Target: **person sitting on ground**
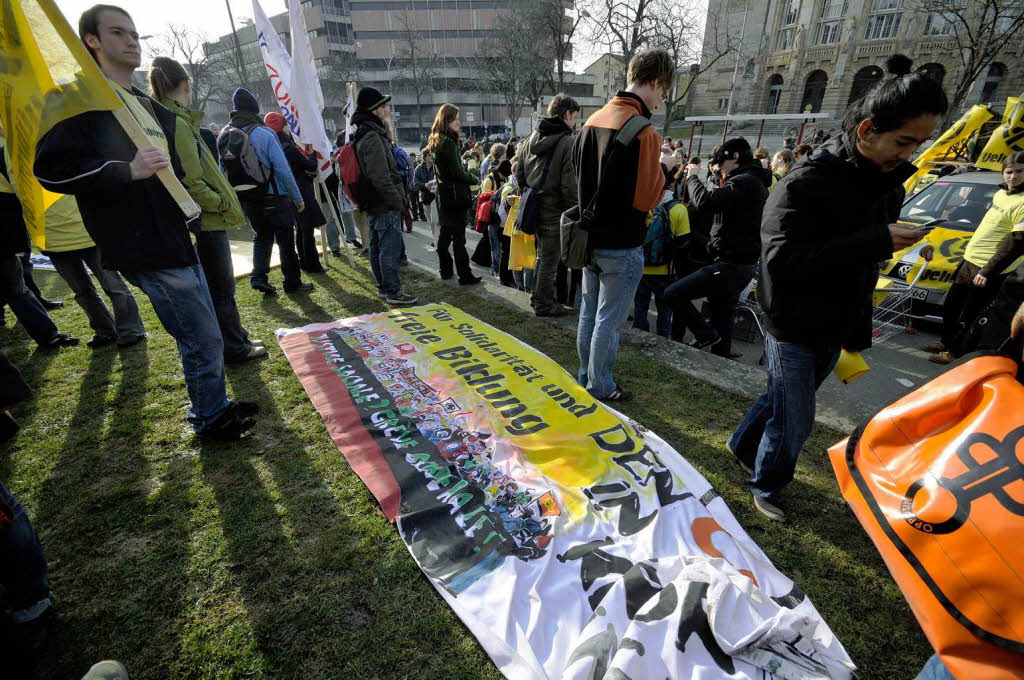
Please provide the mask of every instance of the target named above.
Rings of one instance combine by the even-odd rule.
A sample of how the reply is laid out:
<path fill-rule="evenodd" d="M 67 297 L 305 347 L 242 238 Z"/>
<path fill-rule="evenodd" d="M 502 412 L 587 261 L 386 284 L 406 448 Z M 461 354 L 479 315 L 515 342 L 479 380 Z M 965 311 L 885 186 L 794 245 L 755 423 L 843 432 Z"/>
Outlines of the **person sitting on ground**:
<path fill-rule="evenodd" d="M 940 342 L 926 344 L 922 349 L 931 353 L 930 362 L 946 365 L 973 348 L 964 346 L 966 333 L 976 318 L 995 298 L 1007 276 L 1024 263 L 1024 160 L 1024 151 L 1008 154 L 1003 162 L 1002 173 L 1003 183 L 991 199 L 991 206 L 970 238 L 962 259 L 953 274 L 953 282 L 944 300 L 942 333 Z"/>
<path fill-rule="evenodd" d="M 712 263 L 667 287 L 664 298 L 695 336 L 689 346 L 699 349 L 710 347 L 712 353 L 728 358 L 738 358 L 731 345 L 734 310 L 740 295 L 755 275 L 760 246 L 759 232 L 762 212 L 771 184 L 771 175 L 752 155 L 749 143 L 744 138 L 734 138 L 722 145 L 713 161 L 725 179 L 720 187 L 709 187 L 699 179 L 700 169 L 696 165 L 688 168 L 687 184 L 692 204 L 699 215 L 713 215 L 709 246 Z M 695 308 L 693 300 L 707 297 L 711 308 L 711 325 L 707 323 L 702 313 Z"/>
<path fill-rule="evenodd" d="M 782 490 L 793 478 L 797 459 L 815 421 L 815 392 L 834 367 L 842 348 L 855 353 L 870 347 L 872 336 L 872 301 L 879 263 L 920 240 L 924 232 L 907 229 L 897 224 L 904 197 L 903 182 L 918 170 L 909 161 L 919 145 L 929 139 L 949 105 L 940 84 L 920 73 L 911 73 L 911 60 L 898 54 L 886 62 L 892 77 L 884 79 L 846 110 L 842 135 L 825 143 L 780 181 L 768 199 L 761 223 L 761 252 L 757 296 L 765 319 L 768 386 L 726 444 L 748 475 L 755 508 L 772 520 L 785 521 L 786 515 L 780 504 Z"/>

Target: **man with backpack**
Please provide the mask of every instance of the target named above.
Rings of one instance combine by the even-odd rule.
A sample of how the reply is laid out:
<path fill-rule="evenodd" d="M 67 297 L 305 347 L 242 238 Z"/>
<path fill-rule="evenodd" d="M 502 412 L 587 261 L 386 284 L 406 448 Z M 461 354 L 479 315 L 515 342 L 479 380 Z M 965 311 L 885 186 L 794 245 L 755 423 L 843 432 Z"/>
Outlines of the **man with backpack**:
<path fill-rule="evenodd" d="M 306 208 L 301 193 L 276 133 L 265 125 L 259 114 L 259 103 L 253 94 L 244 88 L 239 88 L 233 93 L 231 119 L 218 138 L 220 164 L 237 194 L 253 230 L 253 264 L 250 280 L 251 287 L 267 295 L 274 295 L 277 291 L 268 279 L 272 249 L 276 239 L 278 245 L 285 293 L 304 292 L 313 290 L 313 284 L 302 281 L 299 259 L 296 250 L 294 220 L 291 202 L 300 213 Z"/>
<path fill-rule="evenodd" d="M 665 50 L 657 49 L 635 55 L 630 62 L 627 73 L 628 86 L 588 119 L 575 143 L 572 155 L 578 178 L 578 196 L 582 219 L 580 229 L 587 234 L 589 259 L 583 271 L 583 289 L 577 341 L 580 364 L 578 380 L 595 398 L 607 401 L 623 401 L 631 398 L 633 393 L 615 383 L 613 371 L 619 339 L 618 328 L 628 317 L 643 270 L 643 250 L 647 213 L 658 204 L 663 195 L 664 177 L 660 163 L 661 138 L 650 122 L 651 112 L 656 109 L 672 86 L 675 70 L 673 60 Z"/>
<path fill-rule="evenodd" d="M 75 196 L 86 231 L 100 249 L 103 268 L 121 272 L 128 281 L 145 292 L 165 329 L 176 340 L 191 404 L 187 417 L 199 437 L 222 440 L 236 439 L 255 424 L 256 403 L 229 401 L 225 388 L 224 347 L 210 292 L 189 233 L 190 227 L 177 203 L 154 175 L 159 170 L 172 166 L 180 178 L 183 174 L 174 146 L 176 115 L 132 86 L 132 74 L 141 62 L 139 39 L 130 15 L 120 8 L 100 4 L 81 14 L 78 33 L 130 113 L 147 133 L 154 146 L 138 149 L 110 111 L 91 111 L 74 116 L 54 126 L 39 142 L 33 172 L 45 189 Z"/>
<path fill-rule="evenodd" d="M 728 358 L 738 358 L 731 348 L 733 314 L 740 295 L 756 274 L 756 267 L 760 251 L 760 226 L 762 213 L 772 182 L 772 173 L 754 158 L 749 142 L 742 138 L 734 138 L 722 145 L 712 160 L 724 180 L 719 188 L 710 188 L 700 179 L 700 167 L 691 164 L 687 171 L 687 189 L 691 198 L 691 204 L 699 216 L 713 215 L 709 246 L 712 263 L 674 283 L 665 291 L 665 298 L 695 336 L 689 345 L 698 349 L 712 346 L 711 353 Z M 707 297 L 711 308 L 711 325 L 706 321 L 702 313 L 694 307 L 692 300 Z"/>
<path fill-rule="evenodd" d="M 524 195 L 518 226 L 524 233 L 536 235 L 537 259 L 531 303 L 537 317 L 562 317 L 570 311 L 556 300 L 556 282 L 560 257 L 560 235 L 559 224 L 562 213 L 577 204 L 577 181 L 572 162 L 573 130 L 580 116 L 580 107 L 576 101 L 564 93 L 556 94 L 547 107 L 548 116 L 540 120 L 537 130 L 520 145 L 518 153 L 520 159 L 517 180 L 524 193 L 528 187 L 533 196 Z M 532 226 L 526 223 L 532 213 L 525 202 L 539 201 Z"/>
<path fill-rule="evenodd" d="M 370 87 L 364 87 L 358 93 L 356 110 L 352 117 L 352 124 L 357 127 L 350 146 L 343 149 L 341 156 L 342 177 L 359 207 L 367 215 L 370 230 L 369 255 L 379 296 L 391 305 L 413 305 L 417 299 L 403 291 L 399 274 L 399 262 L 403 251 L 402 226 L 402 213 L 405 209 L 405 183 L 397 164 L 384 118 L 388 116 L 391 98 Z"/>

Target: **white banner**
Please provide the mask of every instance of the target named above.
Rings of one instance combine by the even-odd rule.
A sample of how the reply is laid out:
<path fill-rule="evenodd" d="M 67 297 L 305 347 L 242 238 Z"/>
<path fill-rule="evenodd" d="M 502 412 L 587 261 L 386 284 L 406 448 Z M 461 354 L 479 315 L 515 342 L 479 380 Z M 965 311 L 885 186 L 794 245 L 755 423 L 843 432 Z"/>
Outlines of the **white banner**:
<path fill-rule="evenodd" d="M 327 136 L 322 115 L 325 104 L 300 0 L 289 0 L 289 17 L 292 41 L 292 73 L 291 92 L 293 105 L 299 114 L 302 124 L 296 136 L 302 145 L 309 145 L 317 156 L 320 180 L 324 179 L 331 174 L 331 144 Z"/>
<path fill-rule="evenodd" d="M 299 146 L 311 143 L 318 158 L 320 178 L 330 175 L 329 146 L 316 96 L 308 87 L 309 77 L 307 69 L 293 68 L 293 61 L 273 26 L 261 7 L 258 0 L 253 0 L 254 21 L 257 32 L 257 38 L 277 104 Z M 303 19 L 301 23 L 301 32 L 305 48 L 313 74 L 316 94 L 320 92 L 319 81 L 312 66 L 312 55 Z M 293 28 L 293 52 L 296 45 L 296 32 Z M 322 107 L 322 94 L 319 98 Z"/>

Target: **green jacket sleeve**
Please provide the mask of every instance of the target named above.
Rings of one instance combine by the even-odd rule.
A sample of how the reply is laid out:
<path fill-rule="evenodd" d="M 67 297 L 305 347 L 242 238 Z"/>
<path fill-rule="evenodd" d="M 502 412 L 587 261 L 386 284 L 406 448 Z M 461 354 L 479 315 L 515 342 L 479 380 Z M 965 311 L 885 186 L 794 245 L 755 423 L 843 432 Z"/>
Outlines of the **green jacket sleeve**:
<path fill-rule="evenodd" d="M 386 147 L 379 135 L 371 132 L 362 136 L 356 143 L 356 152 L 364 178 L 370 183 L 384 205 L 393 210 L 401 211 L 405 205 L 401 194 L 393 181 L 388 155 L 393 153 L 391 148 Z"/>
<path fill-rule="evenodd" d="M 436 175 L 441 182 L 449 182 L 464 183 L 472 186 L 480 182 L 479 178 L 470 173 L 464 169 L 459 158 L 455 142 L 449 138 L 444 138 L 438 146 L 435 161 Z"/>
<path fill-rule="evenodd" d="M 217 213 L 222 212 L 228 208 L 228 202 L 203 179 L 203 168 L 195 137 L 187 122 L 179 117 L 176 119 L 175 138 L 175 150 L 179 158 L 184 173 L 183 182 L 190 195 L 204 212 Z"/>

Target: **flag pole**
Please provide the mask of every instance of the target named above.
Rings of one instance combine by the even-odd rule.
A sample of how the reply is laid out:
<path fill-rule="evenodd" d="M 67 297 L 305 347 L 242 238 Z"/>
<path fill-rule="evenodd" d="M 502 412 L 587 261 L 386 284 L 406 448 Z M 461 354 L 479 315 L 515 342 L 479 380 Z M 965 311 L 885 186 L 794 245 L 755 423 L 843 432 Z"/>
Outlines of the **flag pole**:
<path fill-rule="evenodd" d="M 337 227 L 339 232 L 339 237 L 344 244 L 348 261 L 351 267 L 355 268 L 355 263 L 352 257 L 349 243 L 344 230 L 344 226 L 335 208 L 335 205 L 327 191 L 325 183 L 318 178 L 316 185 L 322 193 Z M 325 228 L 321 230 L 321 237 L 326 250 L 326 243 Z"/>

